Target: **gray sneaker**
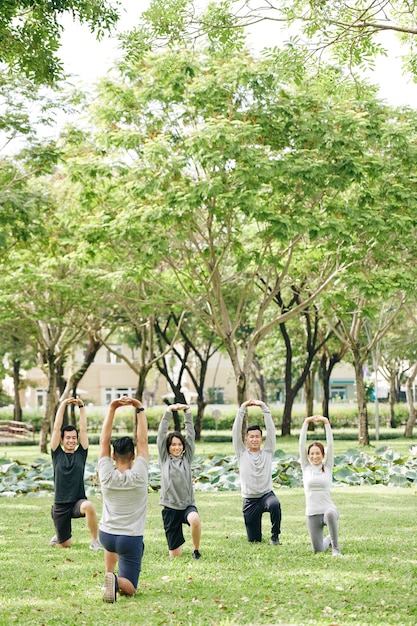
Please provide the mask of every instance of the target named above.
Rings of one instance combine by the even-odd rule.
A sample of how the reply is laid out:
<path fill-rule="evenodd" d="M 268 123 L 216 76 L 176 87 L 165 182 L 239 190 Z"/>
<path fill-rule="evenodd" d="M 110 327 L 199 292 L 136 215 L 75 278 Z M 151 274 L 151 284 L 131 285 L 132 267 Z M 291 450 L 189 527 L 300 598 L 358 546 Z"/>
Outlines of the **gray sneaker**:
<path fill-rule="evenodd" d="M 339 548 L 337 547 L 333 547 L 332 550 L 332 556 L 339 557 L 343 556 L 342 555 Z"/>
<path fill-rule="evenodd" d="M 49 544 L 50 546 L 55 547 L 57 545 L 59 545 L 59 542 L 56 535 L 54 535 L 50 541 Z"/>
<path fill-rule="evenodd" d="M 106 573 L 104 579 L 103 594 L 102 598 L 104 602 L 112 603 L 116 602 L 117 598 L 117 589 L 118 587 L 116 574 L 112 573 Z"/>
<path fill-rule="evenodd" d="M 90 550 L 98 551 L 99 550 L 103 550 L 103 547 L 99 540 L 100 539 L 97 539 L 92 541 L 89 547 L 90 547 Z"/>

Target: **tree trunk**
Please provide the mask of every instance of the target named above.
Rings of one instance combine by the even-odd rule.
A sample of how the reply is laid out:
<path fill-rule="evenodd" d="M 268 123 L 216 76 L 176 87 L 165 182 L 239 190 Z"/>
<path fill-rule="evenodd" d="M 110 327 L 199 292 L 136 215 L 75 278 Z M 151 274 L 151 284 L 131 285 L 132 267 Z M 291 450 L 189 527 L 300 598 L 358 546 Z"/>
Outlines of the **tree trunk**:
<path fill-rule="evenodd" d="M 330 368 L 327 368 L 326 358 L 324 354 L 321 360 L 320 365 L 321 370 L 322 390 L 323 395 L 322 400 L 322 415 L 328 418 L 329 416 L 330 387 L 330 382 L 331 372 Z"/>
<path fill-rule="evenodd" d="M 298 392 L 298 389 L 293 388 L 286 393 L 283 411 L 281 431 L 281 436 L 286 436 L 291 434 L 291 426 L 292 410 L 295 399 Z"/>
<path fill-rule="evenodd" d="M 368 420 L 367 407 L 366 394 L 363 376 L 362 364 L 359 358 L 358 359 L 354 353 L 354 364 L 356 384 L 357 401 L 358 411 L 358 440 L 359 444 L 365 446 L 369 445 L 369 435 Z"/>
<path fill-rule="evenodd" d="M 244 372 L 240 371 L 237 380 L 237 403 L 239 408 L 243 402 L 244 402 L 248 399 L 247 396 L 247 378 Z M 247 410 L 245 413 L 242 423 L 242 427 L 241 431 L 242 435 L 242 439 L 245 440 L 246 436 L 246 429 L 248 424 L 247 419 Z"/>
<path fill-rule="evenodd" d="M 322 401 L 322 415 L 329 418 L 330 387 L 330 380 L 332 372 L 336 364 L 340 362 L 346 352 L 347 348 L 343 347 L 339 353 L 333 353 L 330 357 L 324 353 L 320 360 L 320 366 L 322 389 L 323 396 Z"/>
<path fill-rule="evenodd" d="M 390 424 L 391 428 L 396 428 L 395 417 L 395 410 L 396 396 L 395 375 L 391 372 L 390 381 L 390 387 L 389 402 Z"/>
<path fill-rule="evenodd" d="M 265 379 L 262 372 L 262 367 L 258 359 L 255 358 L 253 362 L 253 378 L 256 382 L 258 386 L 259 390 L 259 399 L 266 403 L 267 401 L 267 396 L 266 392 Z"/>
<path fill-rule="evenodd" d="M 47 391 L 45 413 L 41 424 L 40 437 L 40 453 L 48 453 L 47 445 L 48 434 L 52 428 L 55 416 L 57 404 L 57 388 L 55 366 L 55 361 L 54 357 L 50 357 L 47 362 L 48 382 L 48 387 Z"/>
<path fill-rule="evenodd" d="M 195 424 L 195 435 L 196 441 L 201 441 L 202 422 L 203 424 L 204 411 L 207 404 L 204 399 L 199 396 L 197 398 L 197 414 Z"/>
<path fill-rule="evenodd" d="M 304 386 L 306 397 L 306 411 L 305 416 L 308 417 L 314 415 L 314 389 L 315 375 L 315 371 L 313 368 L 308 374 L 305 381 Z"/>
<path fill-rule="evenodd" d="M 411 370 L 410 375 L 407 380 L 406 387 L 406 396 L 409 409 L 409 416 L 406 424 L 404 436 L 408 438 L 412 438 L 413 434 L 413 430 L 416 420 L 416 410 L 414 406 L 413 387 L 414 381 L 417 375 L 417 361 L 413 366 Z"/>
<path fill-rule="evenodd" d="M 14 402 L 13 419 L 16 421 L 22 421 L 22 411 L 19 392 L 20 390 L 20 359 L 13 359 L 13 373 L 14 395 Z"/>

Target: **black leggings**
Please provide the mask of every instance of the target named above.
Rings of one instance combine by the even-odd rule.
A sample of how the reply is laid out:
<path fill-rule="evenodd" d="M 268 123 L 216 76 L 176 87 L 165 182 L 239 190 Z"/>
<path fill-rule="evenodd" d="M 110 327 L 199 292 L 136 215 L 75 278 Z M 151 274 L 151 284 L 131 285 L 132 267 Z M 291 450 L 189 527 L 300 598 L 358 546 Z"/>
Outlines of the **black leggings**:
<path fill-rule="evenodd" d="M 280 533 L 281 519 L 281 509 L 280 502 L 272 491 L 258 498 L 243 498 L 243 514 L 246 527 L 248 542 L 262 542 L 262 530 L 261 526 L 262 516 L 263 512 L 269 512 L 271 520 L 271 536 L 278 538 Z"/>

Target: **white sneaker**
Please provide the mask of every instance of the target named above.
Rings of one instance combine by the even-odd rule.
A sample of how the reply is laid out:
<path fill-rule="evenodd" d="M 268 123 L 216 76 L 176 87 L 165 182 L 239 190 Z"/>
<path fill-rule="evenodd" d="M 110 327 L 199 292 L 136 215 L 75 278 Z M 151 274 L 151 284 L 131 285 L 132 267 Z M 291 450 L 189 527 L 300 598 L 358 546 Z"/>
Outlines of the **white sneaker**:
<path fill-rule="evenodd" d="M 332 550 L 332 556 L 339 557 L 343 556 L 342 555 L 339 548 L 335 547 L 333 547 Z"/>
<path fill-rule="evenodd" d="M 113 573 L 106 573 L 104 579 L 103 594 L 102 598 L 104 602 L 114 603 L 117 599 L 117 576 Z"/>
<path fill-rule="evenodd" d="M 53 547 L 57 545 L 59 545 L 59 543 L 56 535 L 54 535 L 51 540 L 50 539 L 49 545 Z"/>
<path fill-rule="evenodd" d="M 97 539 L 92 541 L 89 547 L 90 547 L 90 550 L 98 551 L 99 550 L 103 550 L 103 547 L 99 540 L 100 539 Z"/>
<path fill-rule="evenodd" d="M 323 546 L 325 552 L 326 551 L 330 548 L 331 544 L 331 538 L 329 534 L 328 536 L 324 538 L 323 542 Z"/>

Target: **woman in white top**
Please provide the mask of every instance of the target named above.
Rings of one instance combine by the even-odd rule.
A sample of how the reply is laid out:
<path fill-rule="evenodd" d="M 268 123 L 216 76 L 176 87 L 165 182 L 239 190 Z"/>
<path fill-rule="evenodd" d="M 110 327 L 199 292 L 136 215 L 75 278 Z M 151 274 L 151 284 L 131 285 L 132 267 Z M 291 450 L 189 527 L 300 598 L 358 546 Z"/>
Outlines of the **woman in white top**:
<path fill-rule="evenodd" d="M 329 421 L 326 417 L 315 415 L 305 419 L 300 433 L 299 446 L 300 459 L 303 476 L 303 482 L 306 500 L 306 511 L 307 527 L 314 552 L 322 552 L 332 547 L 333 556 L 341 556 L 338 540 L 338 523 L 339 513 L 331 498 L 332 474 L 334 459 L 334 452 L 333 437 Z M 313 442 L 307 447 L 307 429 L 310 422 L 323 423 L 325 428 L 327 448 L 326 452 L 321 442 Z M 323 539 L 323 527 L 328 526 L 329 535 Z"/>

